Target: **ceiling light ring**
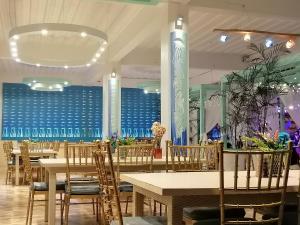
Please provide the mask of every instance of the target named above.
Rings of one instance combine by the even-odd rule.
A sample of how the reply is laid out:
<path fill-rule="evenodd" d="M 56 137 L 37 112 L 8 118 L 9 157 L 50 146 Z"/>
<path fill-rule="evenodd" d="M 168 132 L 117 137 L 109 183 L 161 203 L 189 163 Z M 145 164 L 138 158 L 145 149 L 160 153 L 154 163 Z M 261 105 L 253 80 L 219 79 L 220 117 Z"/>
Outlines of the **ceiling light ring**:
<path fill-rule="evenodd" d="M 98 61 L 92 60 L 95 54 L 100 54 L 105 51 L 107 47 L 108 41 L 107 35 L 103 31 L 95 29 L 94 28 L 81 25 L 72 24 L 58 23 L 40 23 L 38 24 L 32 24 L 16 27 L 12 29 L 9 33 L 9 38 L 11 42 L 17 43 L 17 40 L 22 36 L 30 35 L 34 33 L 41 34 L 41 30 L 47 30 L 47 32 L 56 31 L 67 32 L 71 32 L 78 33 L 80 36 L 84 32 L 87 36 L 91 36 L 100 40 L 99 48 L 95 50 L 95 52 L 88 61 L 88 64 L 93 64 Z M 35 65 L 38 63 L 27 62 L 21 59 L 16 59 L 17 55 L 11 56 L 18 62 L 29 65 Z M 75 68 L 86 67 L 86 62 L 78 65 L 68 65 L 68 68 Z M 44 67 L 52 67 L 65 68 L 65 65 L 47 65 L 40 63 L 39 64 Z M 17 44 L 13 45 L 10 47 L 17 47 Z M 14 38 L 18 36 L 18 39 Z M 97 57 L 98 58 L 101 56 Z"/>

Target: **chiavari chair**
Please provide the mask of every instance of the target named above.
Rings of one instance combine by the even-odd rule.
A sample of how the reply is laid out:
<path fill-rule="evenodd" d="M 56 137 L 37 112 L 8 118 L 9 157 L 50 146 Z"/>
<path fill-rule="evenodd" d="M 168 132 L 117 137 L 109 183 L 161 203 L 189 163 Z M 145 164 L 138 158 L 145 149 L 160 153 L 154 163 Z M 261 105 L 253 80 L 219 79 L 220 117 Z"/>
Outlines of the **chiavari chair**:
<path fill-rule="evenodd" d="M 66 161 L 66 186 L 64 202 L 65 207 L 65 217 L 64 224 L 68 225 L 69 212 L 69 208 L 71 199 L 90 199 L 93 201 L 91 203 L 93 207 L 93 214 L 95 214 L 94 199 L 96 199 L 96 216 L 98 221 L 98 207 L 99 193 L 100 193 L 98 181 L 92 177 L 88 177 L 85 171 L 85 167 L 94 167 L 95 165 L 92 153 L 98 148 L 99 143 L 83 144 L 85 143 L 71 144 L 65 141 L 64 146 L 64 150 Z"/>
<path fill-rule="evenodd" d="M 29 188 L 29 195 L 27 208 L 26 221 L 26 225 L 31 225 L 32 223 L 33 207 L 34 207 L 35 195 L 45 195 L 48 191 L 48 187 L 47 183 L 43 182 L 34 182 L 33 180 L 33 176 L 32 171 L 33 169 L 31 165 L 31 161 L 29 155 L 28 143 L 23 142 L 20 147 L 22 159 L 23 160 L 24 170 L 26 173 L 26 177 L 27 183 L 28 181 L 30 185 Z M 63 182 L 57 182 L 56 187 L 56 192 L 60 194 L 61 217 L 61 223 L 62 221 L 63 213 L 62 194 L 64 193 L 65 189 L 65 183 Z"/>
<path fill-rule="evenodd" d="M 292 147 L 292 142 L 289 142 L 287 148 L 282 150 L 270 150 L 266 151 L 256 150 L 223 150 L 223 143 L 220 144 L 220 220 L 218 224 L 224 225 L 231 224 L 272 224 L 281 225 L 282 223 L 283 214 L 289 170 Z M 228 184 L 225 185 L 224 164 L 224 155 L 234 155 L 234 166 L 233 177 L 234 182 L 228 188 Z M 226 209 L 231 209 L 234 208 L 246 208 L 253 211 L 253 215 L 252 218 L 245 219 L 237 218 L 227 218 L 225 215 Z M 263 208 L 277 208 L 278 213 L 269 218 L 258 219 L 256 215 L 256 210 Z M 239 157 L 246 157 L 246 171 L 239 171 Z M 245 196 L 249 195 L 249 198 L 243 198 L 239 200 L 224 197 L 230 194 L 240 194 Z M 258 204 L 256 199 L 251 198 L 251 193 L 261 193 L 262 197 L 259 204 Z M 251 171 L 251 163 L 252 159 L 257 159 L 257 174 L 255 171 Z M 277 200 L 273 199 L 269 200 L 263 196 L 271 193 L 277 195 Z M 242 173 L 247 176 L 241 176 Z"/>
<path fill-rule="evenodd" d="M 114 168 L 112 155 L 111 151 L 111 147 L 109 141 L 100 148 L 94 152 L 94 156 L 99 179 L 101 187 L 101 198 L 102 224 L 109 225 L 155 225 L 159 225 L 166 224 L 166 219 L 162 217 L 155 217 L 151 216 L 147 217 L 124 217 L 122 216 L 118 186 L 117 177 Z"/>
<path fill-rule="evenodd" d="M 5 182 L 7 186 L 8 181 L 12 181 L 12 177 L 15 171 L 15 163 L 12 156 L 13 147 L 13 143 L 10 141 L 7 141 L 3 142 L 3 148 L 6 158 L 6 165 L 7 163 L 6 172 L 6 177 Z"/>

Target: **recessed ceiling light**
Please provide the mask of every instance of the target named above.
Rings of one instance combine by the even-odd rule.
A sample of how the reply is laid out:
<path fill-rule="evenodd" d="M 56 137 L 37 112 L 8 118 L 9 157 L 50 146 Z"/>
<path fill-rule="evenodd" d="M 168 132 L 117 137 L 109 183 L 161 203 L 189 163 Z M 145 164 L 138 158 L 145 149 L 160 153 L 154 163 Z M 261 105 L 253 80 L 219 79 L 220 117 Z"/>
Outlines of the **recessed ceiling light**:
<path fill-rule="evenodd" d="M 35 83 L 38 81 L 34 80 L 31 82 Z"/>
<path fill-rule="evenodd" d="M 16 42 L 15 41 L 11 41 L 10 44 L 12 46 L 16 46 Z"/>
<path fill-rule="evenodd" d="M 89 67 L 92 65 L 89 63 L 87 63 L 86 66 Z"/>
<path fill-rule="evenodd" d="M 222 36 L 221 34 L 220 41 L 224 43 L 225 42 L 228 40 L 228 36 L 223 34 Z"/>
<path fill-rule="evenodd" d="M 99 53 L 97 53 L 94 55 L 98 58 L 102 55 Z"/>
<path fill-rule="evenodd" d="M 36 64 L 37 67 L 40 67 L 40 64 Z"/>
<path fill-rule="evenodd" d="M 246 33 L 244 36 L 244 41 L 248 42 L 249 41 L 251 40 L 251 36 L 250 33 Z"/>
<path fill-rule="evenodd" d="M 41 32 L 42 35 L 45 36 L 48 34 L 48 30 L 44 29 L 42 29 Z"/>
<path fill-rule="evenodd" d="M 293 48 L 295 45 L 295 41 L 294 40 L 290 40 L 286 42 L 286 48 L 291 49 L 289 48 Z"/>
<path fill-rule="evenodd" d="M 157 89 L 154 91 L 158 92 L 160 90 Z"/>
<path fill-rule="evenodd" d="M 267 40 L 266 38 L 265 45 L 267 48 L 268 48 L 272 46 L 273 44 L 273 43 L 272 39 L 268 38 Z"/>
<path fill-rule="evenodd" d="M 69 84 L 67 80 L 66 82 L 65 80 L 64 85 L 68 85 Z"/>
<path fill-rule="evenodd" d="M 296 78 L 298 77 L 294 77 L 294 80 L 298 79 Z"/>
<path fill-rule="evenodd" d="M 12 47 L 11 50 L 13 52 L 17 52 L 18 51 L 16 47 Z"/>
<path fill-rule="evenodd" d="M 61 88 L 58 90 L 62 92 L 64 90 Z"/>
<path fill-rule="evenodd" d="M 106 49 L 102 47 L 103 48 L 100 48 L 101 53 L 102 52 Z"/>
<path fill-rule="evenodd" d="M 18 56 L 17 52 L 13 52 L 12 55 L 14 58 Z"/>
<path fill-rule="evenodd" d="M 106 40 L 105 42 L 104 40 L 103 45 L 107 45 L 108 44 Z"/>
<path fill-rule="evenodd" d="M 87 33 L 85 32 L 81 32 L 80 36 L 81 34 L 81 38 L 82 36 L 83 38 L 87 36 Z"/>
<path fill-rule="evenodd" d="M 92 61 L 95 62 L 98 60 L 95 58 L 93 58 Z"/>
<path fill-rule="evenodd" d="M 144 90 L 144 93 L 147 94 L 148 94 L 148 90 Z"/>
<path fill-rule="evenodd" d="M 17 63 L 18 62 L 22 61 L 18 58 L 15 59 Z"/>
<path fill-rule="evenodd" d="M 31 83 L 27 83 L 29 84 L 27 85 L 31 87 Z"/>
<path fill-rule="evenodd" d="M 30 88 L 33 90 L 35 90 L 35 87 Z"/>
<path fill-rule="evenodd" d="M 65 65 L 64 68 L 67 69 L 69 68 L 68 65 Z"/>
<path fill-rule="evenodd" d="M 14 35 L 13 38 L 14 40 L 18 40 L 19 38 L 19 36 L 18 35 Z"/>
<path fill-rule="evenodd" d="M 52 90 L 54 88 L 51 86 L 49 86 L 49 89 Z"/>

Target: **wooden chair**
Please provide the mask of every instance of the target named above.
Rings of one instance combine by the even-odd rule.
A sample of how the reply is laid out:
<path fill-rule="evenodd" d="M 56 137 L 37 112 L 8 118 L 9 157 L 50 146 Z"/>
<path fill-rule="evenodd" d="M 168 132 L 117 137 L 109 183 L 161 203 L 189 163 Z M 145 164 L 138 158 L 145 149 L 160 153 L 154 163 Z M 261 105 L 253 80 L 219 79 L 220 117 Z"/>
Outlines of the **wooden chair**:
<path fill-rule="evenodd" d="M 98 204 L 100 189 L 99 191 L 99 182 L 91 177 L 88 177 L 85 171 L 85 167 L 95 166 L 92 153 L 94 151 L 98 148 L 99 143 L 89 144 L 85 144 L 81 143 L 77 144 L 70 144 L 65 141 L 64 146 L 66 162 L 66 183 L 67 181 L 65 196 L 64 200 L 65 210 L 65 217 L 64 224 L 68 225 L 68 218 L 70 202 L 71 199 L 90 199 L 92 200 L 91 204 L 93 205 L 93 213 L 95 215 L 94 198 Z M 98 205 L 96 203 L 97 211 L 96 216 L 98 221 Z"/>
<path fill-rule="evenodd" d="M 172 170 L 174 172 L 187 172 L 207 170 L 216 170 L 218 167 L 218 153 L 216 144 L 203 146 L 197 145 L 192 146 L 172 145 L 172 141 L 166 141 L 166 164 L 167 168 L 166 169 L 168 173 L 169 157 L 170 154 Z"/>
<path fill-rule="evenodd" d="M 128 204 L 132 196 L 133 189 L 133 185 L 127 182 L 120 181 L 120 172 L 152 172 L 153 158 L 154 145 L 152 144 L 139 143 L 137 144 L 129 145 L 117 146 L 116 150 L 117 162 L 117 181 L 120 193 L 123 195 L 121 196 L 126 198 L 125 214 L 127 214 L 128 210 Z M 151 201 L 150 199 L 146 202 L 149 206 L 151 213 Z"/>
<path fill-rule="evenodd" d="M 6 165 L 7 163 L 6 172 L 6 176 L 5 183 L 7 186 L 8 181 L 12 181 L 12 177 L 15 172 L 15 163 L 12 156 L 13 146 L 12 142 L 10 141 L 5 141 L 7 142 L 3 142 L 3 148 L 6 158 Z"/>
<path fill-rule="evenodd" d="M 29 155 L 28 144 L 24 143 L 20 146 L 22 159 L 23 161 L 24 169 L 26 172 L 26 178 L 30 185 L 29 188 L 29 194 L 27 210 L 26 219 L 26 225 L 31 225 L 32 223 L 32 219 L 35 196 L 39 194 L 46 195 L 48 191 L 48 187 L 46 183 L 44 182 L 34 182 L 33 179 L 31 163 Z M 62 223 L 63 209 L 62 199 L 62 195 L 64 192 L 65 188 L 65 184 L 66 183 L 62 182 L 56 184 L 56 190 L 60 195 L 61 215 L 61 221 Z"/>
<path fill-rule="evenodd" d="M 224 225 L 229 224 L 273 224 L 282 225 L 283 209 L 285 201 L 286 192 L 292 148 L 292 142 L 289 142 L 286 150 L 272 150 L 268 151 L 254 150 L 245 150 L 241 151 L 237 150 L 223 150 L 223 143 L 221 143 L 219 148 L 220 152 L 220 212 L 220 221 L 218 224 Z M 234 172 L 232 173 L 234 178 L 234 183 L 229 186 L 225 182 L 226 177 L 224 177 L 224 155 L 229 154 L 234 155 Z M 225 218 L 225 210 L 232 208 L 247 208 L 253 210 L 253 217 L 248 219 L 232 218 Z M 257 220 L 256 215 L 256 209 L 265 208 L 273 208 L 278 207 L 278 214 L 271 218 Z M 252 202 L 251 193 L 258 193 L 256 192 L 263 194 L 274 194 L 278 196 L 276 200 L 268 200 L 262 197 L 259 205 L 256 198 Z M 238 163 L 241 156 L 246 157 L 246 171 L 239 171 Z M 228 197 L 226 198 L 227 194 L 242 194 L 246 196 L 249 195 L 249 198 L 242 198 L 238 200 L 233 200 Z M 251 160 L 256 158 L 258 167 L 257 176 L 255 176 L 255 171 L 251 171 Z M 244 172 L 244 176 L 240 174 Z"/>
<path fill-rule="evenodd" d="M 151 225 L 159 225 L 166 224 L 165 218 L 152 216 L 148 217 L 123 217 L 122 215 L 120 203 L 119 192 L 113 162 L 110 143 L 106 142 L 101 148 L 94 152 L 94 156 L 96 164 L 96 167 L 101 186 L 101 198 L 102 224 L 107 225 Z"/>

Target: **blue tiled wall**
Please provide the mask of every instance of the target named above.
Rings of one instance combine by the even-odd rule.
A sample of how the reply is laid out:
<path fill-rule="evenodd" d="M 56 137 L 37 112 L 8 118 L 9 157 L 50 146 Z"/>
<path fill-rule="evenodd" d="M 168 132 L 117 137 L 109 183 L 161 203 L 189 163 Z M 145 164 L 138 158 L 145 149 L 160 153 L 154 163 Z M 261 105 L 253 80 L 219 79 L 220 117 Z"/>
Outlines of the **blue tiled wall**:
<path fill-rule="evenodd" d="M 121 93 L 121 123 L 122 135 L 123 137 L 127 136 L 140 137 L 152 137 L 151 129 L 152 123 L 156 121 L 160 121 L 160 95 L 155 93 L 144 94 L 143 89 L 131 88 L 122 88 Z"/>
<path fill-rule="evenodd" d="M 36 140 L 67 140 L 74 141 L 81 140 L 88 141 L 101 138 L 102 132 L 102 87 L 96 87 L 72 86 L 65 88 L 63 92 L 55 92 L 33 91 L 26 85 L 22 84 L 3 83 L 3 90 L 2 135 L 2 139 L 6 139 L 21 140 L 30 138 Z"/>

